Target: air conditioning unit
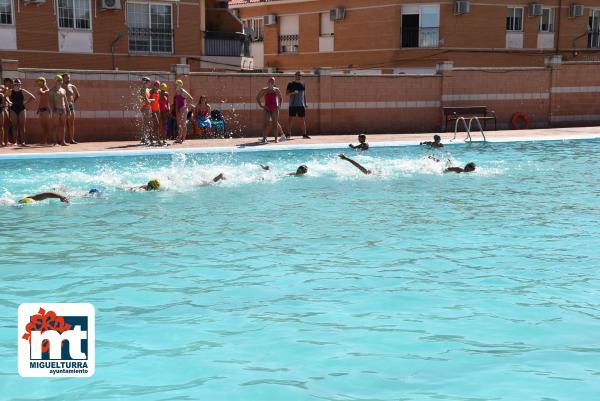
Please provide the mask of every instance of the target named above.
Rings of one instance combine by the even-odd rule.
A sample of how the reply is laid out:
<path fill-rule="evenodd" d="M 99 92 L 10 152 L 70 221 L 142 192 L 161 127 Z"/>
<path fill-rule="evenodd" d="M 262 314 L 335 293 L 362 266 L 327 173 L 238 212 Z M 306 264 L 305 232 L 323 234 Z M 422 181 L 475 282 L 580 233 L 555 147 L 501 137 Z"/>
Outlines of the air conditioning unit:
<path fill-rule="evenodd" d="M 344 20 L 346 11 L 344 7 L 336 7 L 338 8 L 331 9 L 330 12 L 330 20 L 333 21 L 339 21 Z"/>
<path fill-rule="evenodd" d="M 529 6 L 529 15 L 530 17 L 537 16 L 541 16 L 543 12 L 543 6 L 542 4 L 534 3 L 530 3 Z"/>
<path fill-rule="evenodd" d="M 267 15 L 266 14 L 263 18 L 264 25 L 267 26 L 276 25 L 277 23 L 277 15 L 271 14 Z"/>
<path fill-rule="evenodd" d="M 100 8 L 104 10 L 117 10 L 121 9 L 121 4 L 120 0 L 101 0 L 101 6 Z"/>
<path fill-rule="evenodd" d="M 584 12 L 584 5 L 578 4 L 571 4 L 569 8 L 569 16 L 572 17 L 578 17 L 583 16 Z"/>
<path fill-rule="evenodd" d="M 454 14 L 457 15 L 468 14 L 470 11 L 470 2 L 468 1 L 455 1 L 454 6 Z"/>
<path fill-rule="evenodd" d="M 24 3 L 27 4 L 45 4 L 46 2 L 46 0 L 24 0 Z"/>

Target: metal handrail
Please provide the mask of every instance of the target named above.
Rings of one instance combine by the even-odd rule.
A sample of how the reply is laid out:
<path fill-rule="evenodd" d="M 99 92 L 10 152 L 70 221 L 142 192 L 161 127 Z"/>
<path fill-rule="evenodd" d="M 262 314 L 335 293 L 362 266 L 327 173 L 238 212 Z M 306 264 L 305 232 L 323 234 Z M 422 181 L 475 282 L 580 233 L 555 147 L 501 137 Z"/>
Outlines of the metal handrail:
<path fill-rule="evenodd" d="M 478 117 L 474 116 L 469 118 L 469 122 L 467 123 L 465 118 L 461 116 L 456 119 L 455 124 L 454 136 L 451 140 L 452 143 L 456 138 L 458 130 L 459 121 L 462 121 L 467 134 L 464 141 L 472 142 L 471 131 L 471 126 L 473 121 L 476 121 L 485 143 L 487 140 L 484 131 Z"/>

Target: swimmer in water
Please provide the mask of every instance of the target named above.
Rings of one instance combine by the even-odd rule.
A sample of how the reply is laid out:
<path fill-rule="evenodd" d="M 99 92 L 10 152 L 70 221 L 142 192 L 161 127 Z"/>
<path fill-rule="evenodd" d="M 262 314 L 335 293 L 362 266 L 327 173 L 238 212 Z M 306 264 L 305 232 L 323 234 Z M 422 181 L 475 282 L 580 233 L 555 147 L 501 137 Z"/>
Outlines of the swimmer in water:
<path fill-rule="evenodd" d="M 160 182 L 156 179 L 151 179 L 147 184 L 131 188 L 129 190 L 136 191 L 140 190 L 149 191 L 154 191 L 159 190 L 161 186 Z M 197 186 L 207 186 L 218 182 L 222 180 L 226 180 L 225 174 L 221 173 L 209 181 L 205 181 Z"/>
<path fill-rule="evenodd" d="M 367 175 L 371 174 L 373 172 L 372 171 L 366 168 L 354 160 L 350 158 L 349 158 L 343 154 L 339 154 L 338 157 L 341 159 L 349 162 L 357 168 L 363 173 Z"/>
<path fill-rule="evenodd" d="M 134 191 L 138 190 L 151 191 L 159 190 L 161 185 L 160 186 L 160 182 L 156 179 L 151 179 L 147 184 L 130 188 L 130 190 Z"/>
<path fill-rule="evenodd" d="M 451 172 L 460 173 L 466 173 L 475 171 L 476 167 L 475 163 L 473 162 L 469 162 L 463 167 L 465 168 L 457 167 L 448 167 L 442 172 L 447 173 Z M 438 163 L 442 161 L 432 156 L 428 156 L 429 159 L 433 160 Z M 446 167 L 447 166 L 452 163 L 450 159 L 448 159 L 446 163 Z"/>
<path fill-rule="evenodd" d="M 473 162 L 469 162 L 463 167 L 465 168 L 457 167 L 451 167 L 444 169 L 444 173 L 456 172 L 454 173 L 467 173 L 475 171 L 476 167 L 475 163 Z"/>
<path fill-rule="evenodd" d="M 226 180 L 225 174 L 221 173 L 219 175 L 215 176 L 212 180 L 203 182 L 203 183 L 198 186 L 206 186 L 211 185 L 218 182 L 222 180 Z"/>
<path fill-rule="evenodd" d="M 441 142 L 441 138 L 440 136 L 436 134 L 433 138 L 434 140 L 433 142 L 429 141 L 421 142 L 420 145 L 425 145 L 429 146 L 433 148 L 439 148 L 443 147 L 443 144 Z"/>
<path fill-rule="evenodd" d="M 286 174 L 286 176 L 302 176 L 308 173 L 308 168 L 306 165 L 302 165 L 297 168 L 296 172 Z"/>
<path fill-rule="evenodd" d="M 366 135 L 362 134 L 361 133 L 358 137 L 359 144 L 357 145 L 350 144 L 349 147 L 355 150 L 362 151 L 368 150 L 369 149 L 369 145 L 367 141 L 366 140 Z"/>
<path fill-rule="evenodd" d="M 45 192 L 47 193 L 42 193 L 25 197 L 19 200 L 18 203 L 23 204 L 27 204 L 36 202 L 41 201 L 47 199 L 58 199 L 64 203 L 69 203 L 69 199 L 65 196 L 54 192 Z"/>

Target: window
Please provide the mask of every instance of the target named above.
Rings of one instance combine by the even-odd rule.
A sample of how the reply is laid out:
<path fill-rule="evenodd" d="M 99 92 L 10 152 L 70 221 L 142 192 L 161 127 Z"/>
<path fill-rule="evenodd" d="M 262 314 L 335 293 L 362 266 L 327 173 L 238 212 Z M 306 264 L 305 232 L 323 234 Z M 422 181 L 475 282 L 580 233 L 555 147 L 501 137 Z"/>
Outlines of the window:
<path fill-rule="evenodd" d="M 279 18 L 279 53 L 297 53 L 299 50 L 299 15 L 284 15 Z"/>
<path fill-rule="evenodd" d="M 320 16 L 320 36 L 333 36 L 334 34 L 334 21 L 331 20 L 330 13 L 328 12 L 326 13 L 321 13 Z"/>
<path fill-rule="evenodd" d="M 588 48 L 600 48 L 600 9 L 594 9 L 590 11 L 589 24 L 590 33 L 588 35 Z"/>
<path fill-rule="evenodd" d="M 83 29 L 87 30 L 91 29 L 90 4 L 89 0 L 58 0 L 58 14 L 59 28 L 76 29 Z"/>
<path fill-rule="evenodd" d="M 12 0 L 0 0 L 0 25 L 12 25 L 13 23 L 12 6 Z"/>
<path fill-rule="evenodd" d="M 140 3 L 128 3 L 127 8 L 127 14 L 129 41 L 129 51 L 133 53 L 148 53 L 173 54 L 173 49 L 172 12 L 171 5 Z"/>
<path fill-rule="evenodd" d="M 264 22 L 262 18 L 254 18 L 250 19 L 246 19 L 242 20 L 245 34 L 249 35 L 252 41 L 255 42 L 259 41 L 263 41 L 264 35 Z"/>
<path fill-rule="evenodd" d="M 506 31 L 522 31 L 523 11 L 523 7 L 508 7 L 507 10 Z"/>
<path fill-rule="evenodd" d="M 554 32 L 554 9 L 550 8 L 543 8 L 542 15 L 540 18 L 540 32 Z"/>
<path fill-rule="evenodd" d="M 403 48 L 434 48 L 439 47 L 439 5 L 427 6 L 414 6 L 408 5 L 402 7 L 402 37 L 401 44 Z"/>

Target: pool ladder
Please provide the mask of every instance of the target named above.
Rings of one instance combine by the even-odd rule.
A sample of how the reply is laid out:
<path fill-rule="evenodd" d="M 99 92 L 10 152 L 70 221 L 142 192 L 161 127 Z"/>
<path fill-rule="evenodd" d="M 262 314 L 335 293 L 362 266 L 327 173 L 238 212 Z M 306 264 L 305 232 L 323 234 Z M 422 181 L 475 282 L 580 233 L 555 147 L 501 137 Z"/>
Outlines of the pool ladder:
<path fill-rule="evenodd" d="M 456 138 L 459 123 L 461 120 L 466 130 L 467 136 L 465 139 L 465 143 L 468 139 L 472 143 L 471 131 L 472 121 L 476 121 L 482 136 L 484 140 L 484 142 L 487 141 L 485 135 L 484 131 L 478 117 L 474 116 L 468 118 L 468 124 L 464 117 L 458 117 L 455 123 L 454 138 L 450 141 L 454 141 Z"/>

